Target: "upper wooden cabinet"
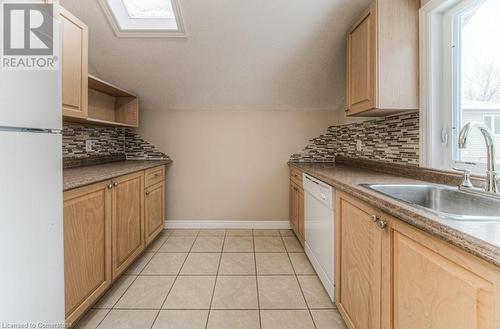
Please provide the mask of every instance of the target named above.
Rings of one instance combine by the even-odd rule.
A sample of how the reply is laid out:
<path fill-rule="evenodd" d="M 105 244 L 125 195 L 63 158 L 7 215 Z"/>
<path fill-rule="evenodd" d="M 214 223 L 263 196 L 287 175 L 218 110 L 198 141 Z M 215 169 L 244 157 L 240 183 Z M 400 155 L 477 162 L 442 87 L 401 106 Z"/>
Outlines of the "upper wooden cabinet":
<path fill-rule="evenodd" d="M 88 79 L 89 96 L 88 99 L 88 117 L 85 121 L 94 124 L 113 126 L 138 127 L 139 121 L 138 97 L 134 94 L 102 80 L 89 74 Z"/>
<path fill-rule="evenodd" d="M 65 9 L 61 7 L 60 12 L 62 31 L 62 104 L 64 120 L 109 126 L 138 127 L 139 119 L 138 97 L 134 94 L 88 74 L 88 27 L 80 20 Z"/>
<path fill-rule="evenodd" d="M 61 52 L 62 60 L 62 107 L 64 116 L 70 118 L 86 118 L 88 114 L 88 39 L 88 27 L 80 20 L 62 7 L 60 7 L 60 14 L 62 33 L 62 48 Z"/>
<path fill-rule="evenodd" d="M 417 110 L 419 106 L 419 80 L 418 76 L 419 62 L 418 51 L 419 43 L 418 28 L 419 24 L 418 17 L 420 0 L 374 0 L 348 33 L 347 40 L 346 73 L 346 111 L 348 116 L 384 116 L 394 113 L 411 110 Z"/>
<path fill-rule="evenodd" d="M 350 329 L 375 329 L 382 328 L 405 329 L 483 329 L 500 328 L 500 268 L 486 262 L 466 252 L 365 204 L 359 200 L 338 192 L 337 201 L 336 234 L 336 302 L 339 310 Z"/>

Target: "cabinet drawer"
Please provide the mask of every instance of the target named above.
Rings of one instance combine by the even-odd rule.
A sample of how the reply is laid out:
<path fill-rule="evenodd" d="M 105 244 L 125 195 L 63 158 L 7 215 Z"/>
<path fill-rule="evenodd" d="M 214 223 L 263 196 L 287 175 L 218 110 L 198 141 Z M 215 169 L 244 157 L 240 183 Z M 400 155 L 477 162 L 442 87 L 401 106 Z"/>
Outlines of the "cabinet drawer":
<path fill-rule="evenodd" d="M 290 177 L 291 181 L 298 185 L 301 188 L 303 188 L 303 175 L 301 171 L 297 169 L 293 168 L 290 168 Z"/>
<path fill-rule="evenodd" d="M 165 166 L 160 166 L 158 167 L 157 167 L 146 170 L 146 174 L 145 187 L 149 187 L 162 181 L 165 179 Z"/>

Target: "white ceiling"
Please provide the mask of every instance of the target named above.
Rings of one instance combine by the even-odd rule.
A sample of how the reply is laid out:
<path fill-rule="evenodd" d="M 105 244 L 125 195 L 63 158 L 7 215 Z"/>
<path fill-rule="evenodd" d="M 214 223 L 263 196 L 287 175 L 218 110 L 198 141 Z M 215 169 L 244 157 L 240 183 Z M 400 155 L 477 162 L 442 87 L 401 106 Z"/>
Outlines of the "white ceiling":
<path fill-rule="evenodd" d="M 352 22 L 368 4 L 370 0 L 186 0 L 180 1 L 188 35 L 186 39 L 158 39 L 116 38 L 97 0 L 61 0 L 61 4 L 89 25 L 90 71 L 100 77 L 140 95 L 142 109 L 155 110 L 194 110 L 207 109 L 226 110 L 255 110 L 338 109 L 344 105 L 344 68 L 345 34 Z"/>

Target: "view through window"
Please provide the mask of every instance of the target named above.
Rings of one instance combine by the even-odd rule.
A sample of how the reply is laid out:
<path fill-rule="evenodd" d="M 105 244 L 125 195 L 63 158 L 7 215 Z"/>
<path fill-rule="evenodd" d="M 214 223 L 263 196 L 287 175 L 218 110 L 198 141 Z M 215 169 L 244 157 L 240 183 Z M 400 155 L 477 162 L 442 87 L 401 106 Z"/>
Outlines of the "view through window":
<path fill-rule="evenodd" d="M 174 11 L 170 0 L 122 0 L 126 8 L 130 18 L 157 19 L 175 19 Z"/>
<path fill-rule="evenodd" d="M 472 4 L 458 15 L 455 21 L 455 37 L 458 42 L 454 42 L 454 47 L 458 47 L 455 53 L 455 62 L 460 65 L 455 66 L 455 79 L 461 83 L 456 89 L 457 99 L 454 116 L 456 125 L 460 128 L 468 122 L 477 121 L 485 123 L 491 130 L 496 141 L 497 149 L 497 163 L 500 163 L 500 17 L 500 0 L 484 0 L 482 1 L 467 1 Z M 479 131 L 473 131 L 466 150 L 458 150 L 456 139 L 460 130 L 456 130 L 454 143 L 455 151 L 455 160 L 465 162 L 486 163 L 486 149 L 484 141 Z"/>

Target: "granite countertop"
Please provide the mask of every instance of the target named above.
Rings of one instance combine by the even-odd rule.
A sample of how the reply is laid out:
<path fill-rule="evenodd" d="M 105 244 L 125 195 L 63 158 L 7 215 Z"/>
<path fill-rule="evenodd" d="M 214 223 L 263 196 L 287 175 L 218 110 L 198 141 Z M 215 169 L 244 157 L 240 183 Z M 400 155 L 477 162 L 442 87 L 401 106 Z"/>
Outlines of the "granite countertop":
<path fill-rule="evenodd" d="M 125 161 L 121 161 L 89 166 L 66 169 L 63 170 L 63 190 L 65 191 L 92 184 L 135 172 L 171 163 L 173 161 L 167 160 L 129 160 Z"/>
<path fill-rule="evenodd" d="M 371 205 L 407 223 L 442 239 L 495 265 L 500 267 L 500 222 L 470 222 L 443 219 L 423 210 L 385 196 L 358 185 L 361 184 L 398 184 L 402 183 L 419 184 L 429 183 L 419 180 L 376 172 L 368 169 L 351 166 L 344 164 L 314 164 L 290 163 L 289 165 L 298 169 L 334 187 L 338 190 L 350 194 Z"/>

